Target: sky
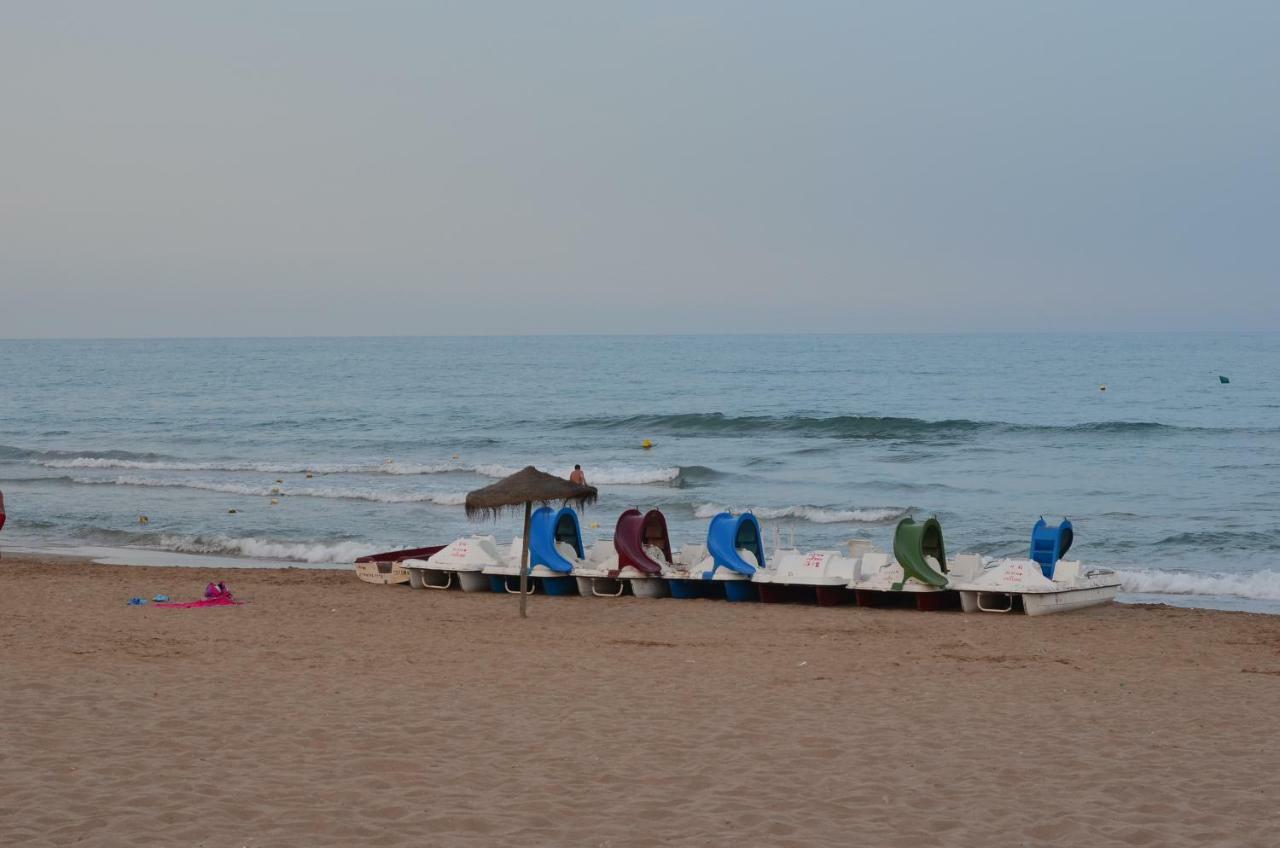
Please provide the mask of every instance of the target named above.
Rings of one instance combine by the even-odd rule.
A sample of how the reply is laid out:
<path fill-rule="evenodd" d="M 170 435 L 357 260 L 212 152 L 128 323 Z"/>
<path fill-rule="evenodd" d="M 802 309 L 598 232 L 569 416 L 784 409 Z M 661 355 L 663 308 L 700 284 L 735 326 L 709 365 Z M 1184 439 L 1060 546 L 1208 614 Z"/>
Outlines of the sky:
<path fill-rule="evenodd" d="M 561 333 L 1280 330 L 1280 2 L 1124 2 L 600 2 L 71 2 L 8 0 L 0 5 L 0 337 L 240 336 Z"/>

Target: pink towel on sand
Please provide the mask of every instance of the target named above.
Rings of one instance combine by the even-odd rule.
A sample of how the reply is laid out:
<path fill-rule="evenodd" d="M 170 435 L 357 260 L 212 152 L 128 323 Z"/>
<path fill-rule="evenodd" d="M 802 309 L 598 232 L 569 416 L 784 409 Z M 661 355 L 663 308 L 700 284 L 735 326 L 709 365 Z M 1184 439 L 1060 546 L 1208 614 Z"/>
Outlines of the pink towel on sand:
<path fill-rule="evenodd" d="M 217 606 L 240 605 L 242 602 L 235 600 L 229 594 L 220 597 L 210 598 L 192 602 L 158 603 L 152 605 L 156 607 L 189 609 L 190 608 L 196 608 Z"/>
<path fill-rule="evenodd" d="M 243 603 L 234 599 L 224 583 L 220 582 L 216 584 L 211 583 L 207 585 L 204 595 L 204 599 L 192 602 L 158 603 L 153 605 L 157 607 L 186 609 L 217 606 L 238 605 Z"/>

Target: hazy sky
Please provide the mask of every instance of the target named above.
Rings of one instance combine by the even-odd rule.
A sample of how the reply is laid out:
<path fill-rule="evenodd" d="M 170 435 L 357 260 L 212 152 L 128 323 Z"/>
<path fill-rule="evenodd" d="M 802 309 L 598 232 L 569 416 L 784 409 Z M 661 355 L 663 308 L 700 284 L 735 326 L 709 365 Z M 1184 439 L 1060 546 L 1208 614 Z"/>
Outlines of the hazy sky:
<path fill-rule="evenodd" d="M 1280 329 L 1280 2 L 1204 2 L 632 2 L 80 2 L 0 2 L 0 337 L 454 333 L 1189 329 Z"/>

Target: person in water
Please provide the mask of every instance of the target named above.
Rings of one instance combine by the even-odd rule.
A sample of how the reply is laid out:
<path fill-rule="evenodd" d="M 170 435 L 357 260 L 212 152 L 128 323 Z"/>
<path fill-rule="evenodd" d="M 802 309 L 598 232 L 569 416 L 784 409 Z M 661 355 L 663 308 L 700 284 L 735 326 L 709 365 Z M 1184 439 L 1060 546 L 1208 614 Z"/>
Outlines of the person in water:
<path fill-rule="evenodd" d="M 585 475 L 579 464 L 575 464 L 574 468 L 569 477 L 569 481 L 575 484 L 582 485 L 586 485 Z"/>

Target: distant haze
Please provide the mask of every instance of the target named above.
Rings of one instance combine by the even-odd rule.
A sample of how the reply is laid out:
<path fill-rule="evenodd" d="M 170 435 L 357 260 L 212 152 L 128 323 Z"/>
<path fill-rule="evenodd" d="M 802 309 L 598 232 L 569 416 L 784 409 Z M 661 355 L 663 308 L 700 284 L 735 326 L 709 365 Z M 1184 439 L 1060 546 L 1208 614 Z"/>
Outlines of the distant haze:
<path fill-rule="evenodd" d="M 1280 3 L 1270 2 L 634 2 L 348 2 L 33 2 L 5 3 L 0 26 L 0 337 L 246 335 L 1244 329 L 1280 329 Z"/>

